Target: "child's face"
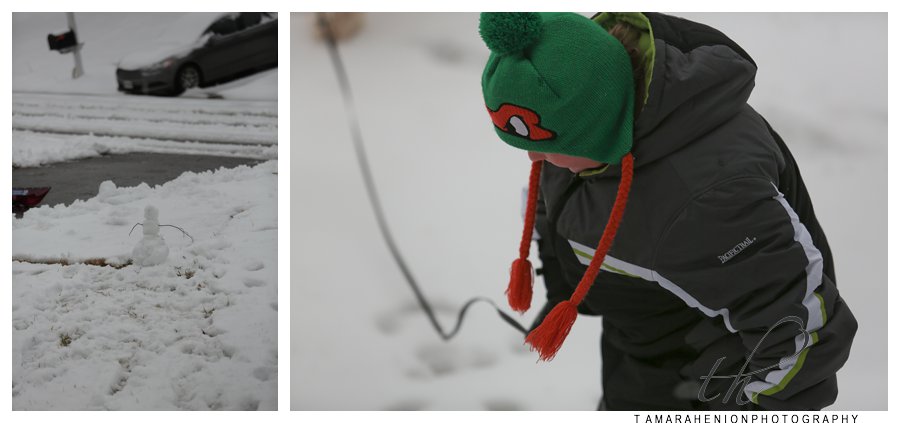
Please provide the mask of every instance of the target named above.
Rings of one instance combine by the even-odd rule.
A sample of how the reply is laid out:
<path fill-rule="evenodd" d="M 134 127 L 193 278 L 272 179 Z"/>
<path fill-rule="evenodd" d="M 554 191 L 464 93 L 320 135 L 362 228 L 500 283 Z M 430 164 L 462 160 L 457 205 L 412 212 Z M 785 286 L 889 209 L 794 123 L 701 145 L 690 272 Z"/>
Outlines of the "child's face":
<path fill-rule="evenodd" d="M 573 173 L 578 173 L 585 170 L 595 168 L 601 166 L 602 163 L 587 158 L 571 156 L 553 153 L 545 153 L 529 151 L 528 154 L 529 158 L 533 161 L 545 160 L 558 167 L 567 168 Z"/>

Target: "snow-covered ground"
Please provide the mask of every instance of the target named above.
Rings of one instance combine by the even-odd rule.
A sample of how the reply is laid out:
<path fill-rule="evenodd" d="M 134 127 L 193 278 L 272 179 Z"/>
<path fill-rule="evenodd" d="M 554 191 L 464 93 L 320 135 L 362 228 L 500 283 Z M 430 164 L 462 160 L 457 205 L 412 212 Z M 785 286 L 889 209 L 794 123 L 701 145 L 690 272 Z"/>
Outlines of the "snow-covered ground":
<path fill-rule="evenodd" d="M 382 243 L 355 163 L 345 111 L 327 50 L 311 37 L 311 15 L 299 14 L 291 16 L 293 190 L 292 224 L 291 409 L 355 410 L 404 409 L 458 409 L 591 410 L 600 396 L 599 319 L 581 316 L 558 357 L 550 363 L 536 363 L 537 357 L 522 346 L 521 336 L 506 326 L 490 308 L 474 308 L 457 339 L 444 344 L 432 330 Z M 452 324 L 458 307 L 471 296 L 483 295 L 505 305 L 503 293 L 520 234 L 520 198 L 528 173 L 528 157 L 497 140 L 483 108 L 479 79 L 488 52 L 478 36 L 476 14 L 381 14 L 370 14 L 361 35 L 341 45 L 375 179 L 395 237 L 445 326 Z M 832 410 L 887 410 L 887 19 L 885 14 L 678 14 L 717 27 L 741 44 L 760 65 L 752 103 L 780 132 L 796 156 L 835 256 L 839 289 L 861 324 L 850 359 L 839 374 L 840 394 Z M 534 310 L 519 320 L 530 323 Z M 544 297 L 540 286 L 534 298 Z"/>
<path fill-rule="evenodd" d="M 190 99 L 172 99 L 132 96 L 100 96 L 20 93 L 13 95 L 12 113 L 13 137 L 13 165 L 20 167 L 39 165 L 106 154 L 145 152 L 212 155 L 268 159 L 277 158 L 277 103 L 272 101 L 249 101 Z"/>
<path fill-rule="evenodd" d="M 277 406 L 277 160 L 277 69 L 206 89 L 191 90 L 176 98 L 125 95 L 116 91 L 115 70 L 117 61 L 132 53 L 194 40 L 217 14 L 113 13 L 76 13 L 80 39 L 84 44 L 84 77 L 71 80 L 72 56 L 47 51 L 46 34 L 66 28 L 64 13 L 14 13 L 12 19 L 12 155 L 14 167 L 36 166 L 100 155 L 144 152 L 237 157 L 270 160 L 259 165 L 199 173 L 188 172 L 160 186 L 115 187 L 109 180 L 98 186 L 96 197 L 71 204 L 33 208 L 12 222 L 12 409 L 235 410 L 275 410 Z M 140 226 L 129 236 L 133 224 L 144 221 L 144 210 L 149 204 L 158 208 L 160 224 L 182 227 L 191 237 L 165 225 L 160 232 L 170 250 L 165 263 L 144 268 L 131 263 L 133 247 L 143 238 Z"/>
<path fill-rule="evenodd" d="M 14 94 L 13 99 L 12 129 L 56 133 L 108 135 L 188 141 L 254 144 L 275 144 L 277 140 L 277 108 L 274 102 L 187 100 L 175 100 L 148 97 L 115 97 L 32 94 Z"/>
<path fill-rule="evenodd" d="M 124 154 L 136 152 L 234 157 L 254 159 L 277 159 L 277 145 L 267 146 L 203 143 L 134 138 L 112 136 L 106 137 L 98 137 L 91 135 L 67 135 L 29 132 L 16 133 L 12 147 L 13 167 L 34 167 L 53 163 L 99 156 L 109 154 Z"/>
<path fill-rule="evenodd" d="M 136 410 L 185 409 L 273 410 L 277 403 L 277 161 L 269 161 L 251 168 L 245 166 L 202 173 L 186 173 L 162 186 L 118 188 L 108 181 L 98 186 L 98 195 L 90 200 L 30 210 L 12 223 L 12 378 L 12 409 L 127 409 Z M 133 225 L 144 220 L 144 208 L 149 204 L 159 209 L 159 223 L 182 227 L 193 240 L 174 228 L 163 227 L 159 230 L 169 249 L 168 261 L 148 268 L 128 264 L 133 249 L 142 237 L 140 226 L 129 236 Z M 124 268 L 91 265 L 101 260 Z M 60 261 L 68 264 L 39 264 Z"/>

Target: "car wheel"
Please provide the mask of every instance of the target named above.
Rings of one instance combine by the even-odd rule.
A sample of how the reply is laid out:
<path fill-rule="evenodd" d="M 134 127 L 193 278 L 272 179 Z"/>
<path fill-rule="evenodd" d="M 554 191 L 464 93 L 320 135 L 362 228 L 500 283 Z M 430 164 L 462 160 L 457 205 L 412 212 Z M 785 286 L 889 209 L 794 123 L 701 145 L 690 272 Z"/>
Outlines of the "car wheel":
<path fill-rule="evenodd" d="M 200 83 L 200 73 L 196 66 L 191 65 L 187 65 L 178 72 L 176 79 L 176 86 L 179 94 L 188 89 L 198 87 Z"/>

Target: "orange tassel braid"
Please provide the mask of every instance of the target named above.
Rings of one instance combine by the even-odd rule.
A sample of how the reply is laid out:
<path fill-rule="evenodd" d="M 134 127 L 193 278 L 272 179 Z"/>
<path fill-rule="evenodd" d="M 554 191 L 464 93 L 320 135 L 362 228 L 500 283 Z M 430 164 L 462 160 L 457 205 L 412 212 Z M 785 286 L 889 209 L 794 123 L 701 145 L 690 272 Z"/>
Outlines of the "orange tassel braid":
<path fill-rule="evenodd" d="M 526 343 L 531 345 L 532 350 L 537 350 L 541 360 L 548 361 L 553 359 L 561 347 L 572 327 L 577 317 L 577 308 L 586 296 L 599 272 L 607 253 L 611 247 L 624 213 L 633 177 L 633 155 L 629 153 L 622 158 L 622 173 L 615 201 L 610 216 L 595 253 L 586 271 L 569 300 L 557 304 L 545 318 L 541 324 L 526 337 Z M 530 235 L 531 228 L 525 228 Z M 529 202 L 531 197 L 529 192 Z"/>
<path fill-rule="evenodd" d="M 510 281 L 506 292 L 510 308 L 522 314 L 530 308 L 532 298 L 534 278 L 533 266 L 528 259 L 534 226 L 537 202 L 539 182 L 543 161 L 534 161 L 531 168 L 529 182 L 527 207 L 525 214 L 525 223 L 519 250 L 519 258 L 512 263 L 510 274 Z"/>

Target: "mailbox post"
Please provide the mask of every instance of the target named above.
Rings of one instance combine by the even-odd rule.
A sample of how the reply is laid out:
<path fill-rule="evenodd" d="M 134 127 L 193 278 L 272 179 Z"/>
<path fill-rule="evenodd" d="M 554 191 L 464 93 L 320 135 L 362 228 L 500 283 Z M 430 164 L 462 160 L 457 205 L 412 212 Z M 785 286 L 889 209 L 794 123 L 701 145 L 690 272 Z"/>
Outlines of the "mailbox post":
<path fill-rule="evenodd" d="M 83 75 L 83 70 L 81 56 L 80 52 L 82 44 L 76 44 L 73 54 L 74 54 L 75 66 L 73 70 L 72 75 L 73 79 L 76 79 L 82 75 Z M 67 12 L 67 19 L 70 30 L 74 33 L 77 33 L 77 30 L 75 21 L 74 12 Z"/>
<path fill-rule="evenodd" d="M 60 54 L 73 53 L 75 62 L 75 67 L 72 71 L 72 78 L 76 79 L 84 74 L 80 51 L 83 45 L 77 41 L 77 30 L 73 11 L 66 13 L 69 31 L 61 34 L 48 34 L 48 44 L 51 51 L 58 51 Z"/>

